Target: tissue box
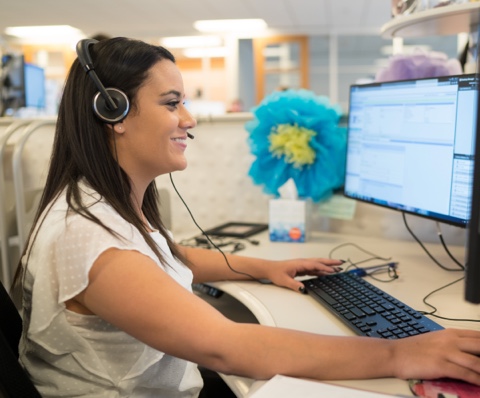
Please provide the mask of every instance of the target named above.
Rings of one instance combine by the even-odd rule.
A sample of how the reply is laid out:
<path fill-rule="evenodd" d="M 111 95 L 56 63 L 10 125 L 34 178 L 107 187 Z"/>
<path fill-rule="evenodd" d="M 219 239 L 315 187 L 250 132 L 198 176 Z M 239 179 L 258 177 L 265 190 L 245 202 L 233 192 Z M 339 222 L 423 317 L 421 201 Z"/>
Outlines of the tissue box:
<path fill-rule="evenodd" d="M 269 233 L 271 241 L 294 242 L 306 242 L 307 226 L 307 201 L 290 199 L 273 199 L 269 201 Z"/>

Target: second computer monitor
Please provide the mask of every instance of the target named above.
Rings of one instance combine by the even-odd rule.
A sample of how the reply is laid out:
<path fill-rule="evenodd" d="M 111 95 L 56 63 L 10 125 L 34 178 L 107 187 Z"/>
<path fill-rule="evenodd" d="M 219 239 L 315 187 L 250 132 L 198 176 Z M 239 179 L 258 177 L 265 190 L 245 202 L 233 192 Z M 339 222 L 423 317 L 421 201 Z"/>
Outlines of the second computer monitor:
<path fill-rule="evenodd" d="M 351 86 L 348 133 L 345 195 L 355 199 L 414 214 L 466 228 L 470 216 L 470 206 L 474 159 L 478 85 L 479 80 L 477 74 L 367 84 Z"/>

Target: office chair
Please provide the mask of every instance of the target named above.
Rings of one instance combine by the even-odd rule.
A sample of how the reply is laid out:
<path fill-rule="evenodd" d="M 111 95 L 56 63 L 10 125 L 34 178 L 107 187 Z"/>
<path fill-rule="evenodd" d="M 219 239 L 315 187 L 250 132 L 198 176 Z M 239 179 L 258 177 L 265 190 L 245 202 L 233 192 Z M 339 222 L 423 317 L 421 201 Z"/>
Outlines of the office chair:
<path fill-rule="evenodd" d="M 22 320 L 15 306 L 3 284 L 0 282 L 0 397 L 5 398 L 41 398 L 41 396 L 35 387 L 27 374 L 18 361 L 18 345 L 22 329 Z"/>

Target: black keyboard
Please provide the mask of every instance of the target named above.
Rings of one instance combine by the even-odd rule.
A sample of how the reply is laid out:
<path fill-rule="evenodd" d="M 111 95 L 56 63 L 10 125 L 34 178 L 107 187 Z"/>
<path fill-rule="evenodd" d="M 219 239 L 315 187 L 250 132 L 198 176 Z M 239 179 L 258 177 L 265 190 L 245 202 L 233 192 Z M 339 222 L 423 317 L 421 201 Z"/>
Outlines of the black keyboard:
<path fill-rule="evenodd" d="M 308 293 L 349 327 L 358 335 L 394 339 L 402 338 L 432 331 L 444 329 L 440 325 L 366 281 L 353 273 L 346 272 L 338 274 L 318 277 L 303 281 Z"/>

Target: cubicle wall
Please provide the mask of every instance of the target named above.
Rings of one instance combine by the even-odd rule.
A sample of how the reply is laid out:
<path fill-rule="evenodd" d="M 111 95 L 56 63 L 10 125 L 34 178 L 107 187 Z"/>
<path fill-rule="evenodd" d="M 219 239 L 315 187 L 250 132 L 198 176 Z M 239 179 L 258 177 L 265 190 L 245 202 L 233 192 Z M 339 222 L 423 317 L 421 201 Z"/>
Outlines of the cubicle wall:
<path fill-rule="evenodd" d="M 261 187 L 254 185 L 248 175 L 248 171 L 253 159 L 247 144 L 247 133 L 244 128 L 245 123 L 252 118 L 251 113 L 241 113 L 209 118 L 199 118 L 197 127 L 190 132 L 196 136 L 193 140 L 189 140 L 186 154 L 188 165 L 186 170 L 172 173 L 172 180 L 197 221 L 202 228 L 207 229 L 228 221 L 249 222 L 268 222 L 268 196 L 263 193 Z M 157 186 L 166 189 L 170 194 L 172 227 L 173 233 L 184 235 L 190 232 L 194 233 L 198 232 L 186 208 L 172 186 L 168 175 L 157 178 Z"/>
<path fill-rule="evenodd" d="M 55 119 L 30 120 L 26 119 L 2 119 L 0 121 L 0 222 L 1 278 L 7 288 L 10 284 L 33 219 L 44 186 L 54 135 Z"/>
<path fill-rule="evenodd" d="M 229 221 L 268 223 L 268 204 L 271 197 L 263 192 L 261 187 L 254 184 L 247 174 L 253 159 L 248 146 L 248 135 L 244 124 L 253 117 L 249 112 L 208 118 L 199 118 L 197 127 L 192 132 L 196 138 L 188 141 L 186 156 L 189 164 L 186 170 L 172 173 L 173 181 L 197 222 L 204 230 Z M 54 121 L 38 123 L 38 121 L 22 121 L 23 124 L 0 151 L 4 192 L 0 195 L 7 209 L 2 209 L 1 220 L 6 222 L 6 235 L 0 236 L 2 244 L 2 280 L 9 279 L 18 260 L 18 252 L 23 246 L 38 198 L 44 179 L 50 153 L 54 128 Z M 317 230 L 411 240 L 411 236 L 403 224 L 401 213 L 358 202 L 356 206 L 355 217 L 351 220 L 336 220 L 321 216 L 314 204 L 310 217 L 312 229 Z M 161 192 L 161 213 L 169 227 L 178 238 L 200 234 L 188 211 L 175 191 L 168 175 L 156 178 Z M 32 146 L 25 144 L 25 150 L 19 158 L 26 169 L 22 171 L 22 177 L 14 188 L 12 157 L 20 137 L 29 131 L 35 136 L 32 129 L 38 133 L 39 143 Z M 407 216 L 408 224 L 423 242 L 438 242 L 437 224 L 419 217 Z M 442 225 L 441 229 L 447 244 L 465 244 L 465 230 Z M 0 120 L 0 139 L 6 130 L 7 121 Z M 28 208 L 18 217 L 18 205 L 25 202 Z M 8 245 L 9 259 L 3 254 Z M 319 252 L 319 256 L 329 255 Z M 26 197 L 19 199 L 18 194 Z"/>
<path fill-rule="evenodd" d="M 176 186 L 201 227 L 209 228 L 228 221 L 259 222 L 268 222 L 268 203 L 271 196 L 265 194 L 260 186 L 254 185 L 247 173 L 254 158 L 248 147 L 248 133 L 245 129 L 245 123 L 253 118 L 250 113 L 241 113 L 209 118 L 199 119 L 197 127 L 191 132 L 195 134 L 195 139 L 189 141 L 186 152 L 188 166 L 186 170 L 172 174 Z M 404 224 L 401 213 L 369 204 L 358 202 L 351 202 L 355 207 L 354 218 L 349 220 L 331 219 L 320 214 L 316 205 L 312 205 L 311 224 L 312 229 L 352 234 L 358 234 L 395 239 L 409 240 L 413 239 Z M 184 236 L 190 232 L 194 234 L 198 232 L 184 206 L 173 189 L 167 175 L 157 179 L 158 186 L 167 189 L 170 194 L 172 227 L 173 232 Z M 415 216 L 406 216 L 409 225 L 422 241 L 438 243 L 437 223 Z M 447 244 L 465 244 L 465 230 L 447 225 L 440 225 Z"/>

